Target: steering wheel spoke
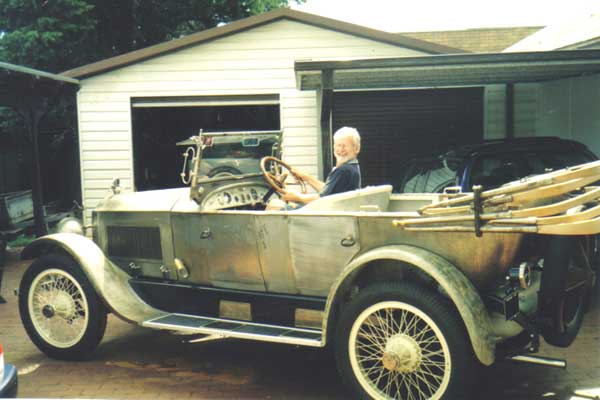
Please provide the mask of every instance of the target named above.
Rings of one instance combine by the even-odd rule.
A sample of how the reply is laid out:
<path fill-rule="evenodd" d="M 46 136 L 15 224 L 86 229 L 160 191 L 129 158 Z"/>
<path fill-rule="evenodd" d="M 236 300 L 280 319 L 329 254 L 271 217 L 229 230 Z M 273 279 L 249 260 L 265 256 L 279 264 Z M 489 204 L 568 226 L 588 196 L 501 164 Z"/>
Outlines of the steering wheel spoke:
<path fill-rule="evenodd" d="M 293 176 L 300 186 L 302 194 L 307 192 L 305 181 L 292 171 L 292 168 L 284 162 L 274 157 L 267 156 L 269 157 L 263 157 L 260 164 L 263 175 L 266 181 L 279 193 L 283 193 L 286 189 L 286 181 L 289 176 Z"/>

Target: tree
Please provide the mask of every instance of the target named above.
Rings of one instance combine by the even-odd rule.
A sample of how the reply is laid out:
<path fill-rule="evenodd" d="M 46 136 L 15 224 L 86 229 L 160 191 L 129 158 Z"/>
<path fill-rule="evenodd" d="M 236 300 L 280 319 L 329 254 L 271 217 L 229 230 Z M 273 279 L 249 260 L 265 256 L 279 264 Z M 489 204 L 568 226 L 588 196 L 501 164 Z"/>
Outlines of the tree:
<path fill-rule="evenodd" d="M 94 6 L 94 13 L 98 28 L 96 41 L 101 53 L 97 59 L 109 57 L 145 47 L 168 40 L 173 39 L 252 15 L 261 13 L 287 5 L 289 0 L 195 0 L 191 1 L 169 0 L 89 0 Z"/>
<path fill-rule="evenodd" d="M 3 34 L 0 40 L 0 57 L 4 61 L 52 72 L 57 72 L 66 66 L 76 65 L 89 61 L 90 41 L 94 36 L 94 31 L 96 23 L 92 13 L 94 6 L 83 0 L 48 0 L 44 1 L 2 0 L 0 4 L 0 26 Z"/>

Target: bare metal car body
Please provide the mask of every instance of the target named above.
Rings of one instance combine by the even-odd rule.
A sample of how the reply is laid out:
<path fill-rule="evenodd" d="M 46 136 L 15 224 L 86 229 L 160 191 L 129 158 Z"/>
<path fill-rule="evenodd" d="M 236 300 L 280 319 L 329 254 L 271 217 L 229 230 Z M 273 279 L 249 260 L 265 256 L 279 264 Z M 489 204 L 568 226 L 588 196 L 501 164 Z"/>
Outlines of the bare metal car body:
<path fill-rule="evenodd" d="M 208 178 L 199 175 L 203 142 L 199 138 L 189 188 L 110 195 L 93 211 L 93 241 L 81 235 L 59 233 L 41 238 L 24 250 L 23 258 L 62 256 L 40 266 L 35 263 L 21 285 L 20 306 L 23 321 L 33 341 L 44 351 L 54 357 L 73 358 L 76 351 L 91 352 L 101 338 L 99 326 L 93 339 L 88 338 L 89 322 L 80 336 L 65 338 L 44 323 L 59 316 L 76 324 L 83 313 L 89 321 L 95 320 L 92 297 L 97 296 L 102 306 L 126 320 L 149 328 L 320 347 L 331 345 L 344 354 L 338 357 L 338 365 L 344 378 L 357 395 L 378 398 L 450 398 L 458 395 L 465 370 L 457 369 L 472 351 L 478 361 L 489 366 L 498 357 L 511 357 L 537 348 L 538 333 L 561 345 L 569 345 L 577 334 L 581 319 L 581 295 L 577 295 L 571 318 L 577 326 L 543 327 L 538 321 L 555 316 L 553 309 L 542 315 L 538 293 L 543 282 L 544 260 L 548 246 L 547 237 L 518 231 L 489 231 L 477 237 L 473 232 L 399 229 L 395 221 L 413 217 L 418 208 L 444 200 L 442 194 L 412 194 L 392 195 L 390 185 L 375 186 L 321 198 L 297 210 L 265 211 L 270 188 L 260 173 Z M 419 330 L 438 339 L 442 358 L 431 361 L 436 367 L 426 367 L 426 346 L 416 343 L 424 333 L 394 333 L 385 338 L 375 362 L 360 354 L 361 328 L 381 329 L 385 322 L 372 323 L 380 313 L 400 318 L 416 318 Z M 38 292 L 44 293 L 52 279 L 72 280 L 86 298 L 86 307 L 76 307 L 82 300 L 65 298 L 54 304 L 35 301 Z M 455 324 L 446 337 L 443 322 L 413 304 L 421 301 L 412 291 L 421 287 Z M 577 287 L 588 287 L 594 275 L 588 265 L 573 266 L 568 254 L 561 274 Z M 430 382 L 417 384 L 392 381 L 403 374 L 435 375 Z M 365 370 L 364 365 L 384 370 L 389 379 L 385 388 Z M 73 268 L 81 272 L 93 289 L 93 295 L 87 292 Z M 73 263 L 64 274 L 53 264 L 63 259 Z M 523 335 L 527 339 L 516 347 L 503 345 Z M 467 347 L 456 351 L 455 341 Z M 411 288 L 405 294 L 402 284 Z"/>

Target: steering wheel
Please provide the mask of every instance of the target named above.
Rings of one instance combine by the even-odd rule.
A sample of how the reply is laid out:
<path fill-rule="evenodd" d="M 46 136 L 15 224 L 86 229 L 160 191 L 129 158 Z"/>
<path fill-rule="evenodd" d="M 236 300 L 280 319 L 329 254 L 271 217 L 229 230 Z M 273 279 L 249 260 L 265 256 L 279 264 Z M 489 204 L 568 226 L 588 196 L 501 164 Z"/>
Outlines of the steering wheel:
<path fill-rule="evenodd" d="M 261 159 L 260 166 L 265 179 L 270 186 L 276 191 L 281 194 L 285 193 L 286 187 L 285 181 L 290 174 L 294 177 L 299 184 L 301 189 L 301 193 L 307 193 L 307 189 L 305 181 L 296 174 L 288 164 L 277 158 L 270 156 L 266 156 Z"/>

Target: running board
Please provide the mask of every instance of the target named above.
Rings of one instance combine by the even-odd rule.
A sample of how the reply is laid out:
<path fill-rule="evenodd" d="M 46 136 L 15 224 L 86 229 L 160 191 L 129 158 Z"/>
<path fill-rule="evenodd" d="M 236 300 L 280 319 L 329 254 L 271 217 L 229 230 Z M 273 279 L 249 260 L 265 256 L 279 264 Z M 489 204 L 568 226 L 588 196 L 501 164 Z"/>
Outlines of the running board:
<path fill-rule="evenodd" d="M 178 331 L 194 334 L 204 334 L 235 338 L 290 344 L 317 347 L 322 347 L 322 334 L 321 330 L 261 324 L 244 321 L 185 315 L 183 314 L 170 314 L 145 321 L 141 323 L 142 326 L 152 328 Z"/>

